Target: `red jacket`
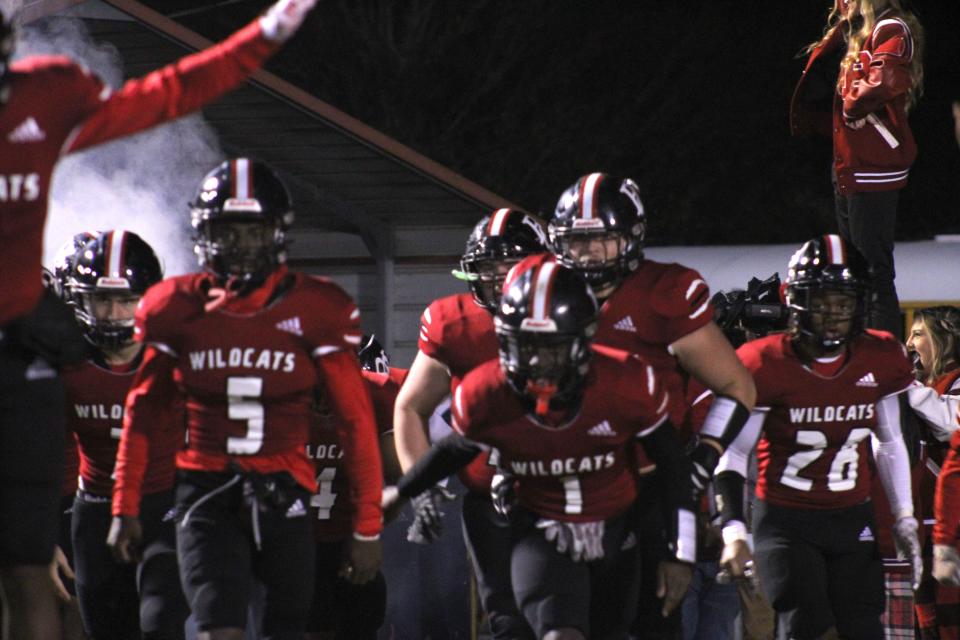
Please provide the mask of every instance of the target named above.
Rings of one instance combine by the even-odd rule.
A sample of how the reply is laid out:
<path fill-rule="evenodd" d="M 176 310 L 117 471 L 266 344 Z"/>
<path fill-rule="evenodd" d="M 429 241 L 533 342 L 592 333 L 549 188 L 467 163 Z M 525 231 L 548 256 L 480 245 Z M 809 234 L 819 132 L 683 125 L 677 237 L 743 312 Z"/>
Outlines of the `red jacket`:
<path fill-rule="evenodd" d="M 916 156 L 916 145 L 908 123 L 906 111 L 907 95 L 912 86 L 909 67 L 913 54 L 913 40 L 908 26 L 893 10 L 881 14 L 872 34 L 864 44 L 860 63 L 852 64 L 833 92 L 832 115 L 828 120 L 826 112 L 812 104 L 811 94 L 816 92 L 816 78 L 825 60 L 845 51 L 844 26 L 840 25 L 833 32 L 831 37 L 812 52 L 791 99 L 791 134 L 826 133 L 828 121 L 833 141 L 833 160 L 838 192 L 844 195 L 857 192 L 898 190 L 905 186 L 910 167 Z"/>

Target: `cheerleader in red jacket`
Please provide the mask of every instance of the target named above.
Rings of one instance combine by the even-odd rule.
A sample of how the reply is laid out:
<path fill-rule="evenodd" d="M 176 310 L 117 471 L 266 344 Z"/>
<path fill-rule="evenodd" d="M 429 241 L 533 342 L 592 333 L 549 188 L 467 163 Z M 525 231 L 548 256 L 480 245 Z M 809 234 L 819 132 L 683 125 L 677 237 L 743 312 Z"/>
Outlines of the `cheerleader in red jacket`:
<path fill-rule="evenodd" d="M 824 36 L 808 48 L 809 58 L 791 102 L 791 130 L 794 135 L 829 132 L 833 140 L 833 176 L 839 233 L 859 249 L 873 268 L 876 300 L 870 320 L 871 327 L 887 330 L 902 338 L 893 256 L 895 220 L 899 191 L 905 186 L 917 149 L 906 115 L 922 91 L 922 28 L 914 15 L 902 8 L 900 0 L 836 0 Z"/>

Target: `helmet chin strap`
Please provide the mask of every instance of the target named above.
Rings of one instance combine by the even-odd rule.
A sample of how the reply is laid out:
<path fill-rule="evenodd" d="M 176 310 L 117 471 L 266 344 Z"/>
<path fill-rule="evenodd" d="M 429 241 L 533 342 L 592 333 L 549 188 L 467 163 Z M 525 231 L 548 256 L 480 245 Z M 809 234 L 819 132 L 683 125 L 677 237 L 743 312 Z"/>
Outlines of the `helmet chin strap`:
<path fill-rule="evenodd" d="M 535 411 L 536 415 L 543 417 L 548 414 L 550 401 L 556 393 L 558 389 L 556 384 L 544 382 L 537 382 L 533 380 L 528 380 L 526 388 L 527 393 L 533 396 L 535 400 Z"/>

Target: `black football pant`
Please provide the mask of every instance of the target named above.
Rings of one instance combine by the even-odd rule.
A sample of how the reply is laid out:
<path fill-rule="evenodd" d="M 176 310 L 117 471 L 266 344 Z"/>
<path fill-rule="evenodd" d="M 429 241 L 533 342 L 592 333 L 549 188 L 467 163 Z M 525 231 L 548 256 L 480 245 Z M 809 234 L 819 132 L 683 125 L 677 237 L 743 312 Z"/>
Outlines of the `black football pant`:
<path fill-rule="evenodd" d="M 511 582 L 511 569 L 510 552 L 512 545 L 512 533 L 510 523 L 496 512 L 489 497 L 468 491 L 463 497 L 462 516 L 464 539 L 476 578 L 481 604 L 488 618 L 492 637 L 496 640 L 524 640 L 534 638 L 533 633 L 517 606 Z"/>
<path fill-rule="evenodd" d="M 639 479 L 639 495 L 636 508 L 636 535 L 638 540 L 640 561 L 640 583 L 636 617 L 631 629 L 632 637 L 648 640 L 678 640 L 682 639 L 681 608 L 679 605 L 666 619 L 662 614 L 663 602 L 657 595 L 658 571 L 659 562 L 672 558 L 665 533 L 666 521 L 662 496 L 665 492 L 660 486 L 661 475 L 655 472 Z"/>
<path fill-rule="evenodd" d="M 313 539 L 313 522 L 308 516 L 310 493 L 285 473 L 263 475 L 254 473 L 181 471 L 178 476 L 176 505 L 179 519 L 176 534 L 182 583 L 199 631 L 227 628 L 245 628 L 254 579 L 259 581 L 265 590 L 262 637 L 274 640 L 302 640 L 313 598 L 315 543 Z"/>
<path fill-rule="evenodd" d="M 140 519 L 144 536 L 143 560 L 138 566 L 117 563 L 105 543 L 112 518 L 110 498 L 87 493 L 81 490 L 75 499 L 72 526 L 77 591 L 81 614 L 86 632 L 92 640 L 138 638 L 141 631 L 146 640 L 178 640 L 184 638 L 184 623 L 189 612 L 180 587 L 175 548 L 171 490 L 144 496 L 141 503 Z"/>
<path fill-rule="evenodd" d="M 516 531 L 511 558 L 512 582 L 518 605 L 538 638 L 542 638 L 548 631 L 565 628 L 576 628 L 586 637 L 595 640 L 621 640 L 626 638 L 634 615 L 639 593 L 638 557 L 632 509 L 626 513 L 606 521 L 603 540 L 604 558 L 590 562 L 574 561 L 568 553 L 558 553 L 555 542 L 546 540 L 543 530 L 536 528 L 537 516 L 521 510 L 514 522 Z"/>
<path fill-rule="evenodd" d="M 859 250 L 871 267 L 875 295 L 869 320 L 869 327 L 891 332 L 896 337 L 902 341 L 904 328 L 900 313 L 899 302 L 895 287 L 894 248 L 894 235 L 899 191 L 888 191 L 855 193 L 845 196 L 835 193 L 835 205 L 839 234 Z"/>
<path fill-rule="evenodd" d="M 315 579 L 314 598 L 307 627 L 308 632 L 335 632 L 334 639 L 339 640 L 376 640 L 378 630 L 384 621 L 386 612 L 386 582 L 381 572 L 370 582 L 360 585 L 354 585 L 338 575 L 342 560 L 348 552 L 349 540 L 338 542 L 316 544 Z"/>
<path fill-rule="evenodd" d="M 800 640 L 811 640 L 821 637 L 830 627 L 835 627 L 844 640 L 883 640 L 884 632 L 880 619 L 885 607 L 883 568 L 875 539 L 877 533 L 870 501 L 845 509 L 819 510 L 779 507 L 758 499 L 754 513 L 755 557 L 763 589 L 777 615 L 778 637 Z"/>
<path fill-rule="evenodd" d="M 42 358 L 12 353 L 4 341 L 4 329 L 0 327 L 0 566 L 47 565 L 51 561 L 59 527 L 60 513 L 59 507 L 63 480 L 65 434 L 64 389 L 56 371 Z"/>

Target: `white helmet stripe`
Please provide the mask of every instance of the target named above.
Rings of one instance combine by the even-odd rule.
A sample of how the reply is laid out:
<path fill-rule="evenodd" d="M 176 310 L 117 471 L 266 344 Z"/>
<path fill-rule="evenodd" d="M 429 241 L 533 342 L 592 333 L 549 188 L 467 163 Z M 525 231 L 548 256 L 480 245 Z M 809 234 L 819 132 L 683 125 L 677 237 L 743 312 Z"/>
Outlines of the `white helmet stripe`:
<path fill-rule="evenodd" d="M 831 264 L 837 264 L 842 265 L 846 263 L 846 258 L 843 243 L 838 235 L 831 234 L 826 236 L 826 239 L 828 244 L 829 256 Z"/>
<path fill-rule="evenodd" d="M 249 186 L 250 184 L 250 166 L 249 159 L 245 158 L 238 158 L 235 162 L 234 191 L 234 196 L 238 199 L 245 200 L 251 197 Z"/>
<path fill-rule="evenodd" d="M 126 233 L 124 230 L 114 230 L 110 235 L 107 270 L 106 276 L 112 278 L 121 278 L 126 276 L 122 273 L 123 265 L 123 249 Z"/>
<path fill-rule="evenodd" d="M 489 236 L 499 236 L 503 233 L 510 210 L 507 208 L 500 208 L 492 216 L 489 228 Z"/>
<path fill-rule="evenodd" d="M 556 267 L 556 263 L 551 261 L 543 264 L 540 269 L 536 277 L 535 287 L 533 301 L 533 319 L 538 320 L 545 320 L 549 319 L 549 292 L 552 281 L 552 277 Z"/>
<path fill-rule="evenodd" d="M 582 202 L 581 211 L 583 219 L 593 219 L 595 215 L 594 195 L 598 184 L 602 177 L 602 173 L 593 173 L 586 177 L 583 184 Z"/>

